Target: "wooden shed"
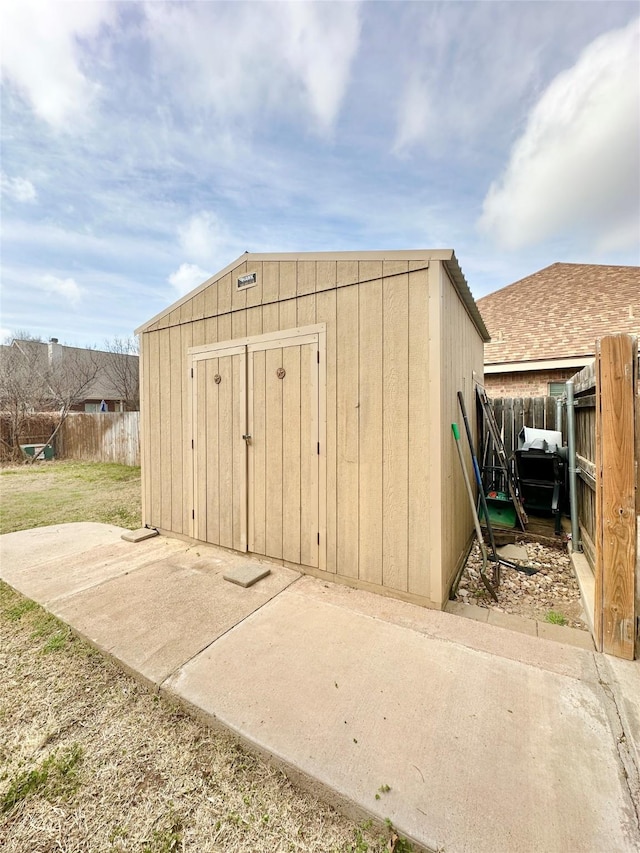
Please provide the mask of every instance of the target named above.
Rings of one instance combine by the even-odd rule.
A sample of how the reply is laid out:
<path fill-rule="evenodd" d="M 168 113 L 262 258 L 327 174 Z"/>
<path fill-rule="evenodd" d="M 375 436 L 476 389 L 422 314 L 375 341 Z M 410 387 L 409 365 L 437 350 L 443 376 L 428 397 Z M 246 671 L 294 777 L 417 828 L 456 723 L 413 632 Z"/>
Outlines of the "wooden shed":
<path fill-rule="evenodd" d="M 441 609 L 474 530 L 450 425 L 459 419 L 456 391 L 464 391 L 469 412 L 474 412 L 474 377 L 483 377 L 483 343 L 489 336 L 452 250 L 412 251 L 275 254 L 245 254 L 137 330 L 140 335 L 141 374 L 143 524 L 163 532 L 265 557 L 314 575 Z"/>

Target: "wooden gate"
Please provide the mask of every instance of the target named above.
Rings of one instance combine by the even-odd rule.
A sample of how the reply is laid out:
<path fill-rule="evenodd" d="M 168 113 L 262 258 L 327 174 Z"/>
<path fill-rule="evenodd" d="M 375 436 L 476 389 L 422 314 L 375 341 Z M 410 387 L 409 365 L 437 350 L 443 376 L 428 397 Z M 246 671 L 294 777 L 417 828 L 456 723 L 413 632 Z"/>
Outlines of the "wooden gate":
<path fill-rule="evenodd" d="M 324 443 L 321 426 L 321 333 L 301 329 L 198 348 L 190 352 L 192 379 L 191 415 L 193 459 L 193 538 L 241 551 L 250 552 L 316 568 L 322 567 L 321 547 L 324 522 L 322 508 Z"/>
<path fill-rule="evenodd" d="M 578 478 L 578 510 L 582 547 L 595 576 L 594 613 L 594 639 L 599 650 L 620 657 L 633 659 L 636 634 L 637 516 L 640 507 L 636 502 L 637 455 L 638 451 L 637 392 L 638 383 L 636 339 L 628 335 L 611 335 L 598 340 L 595 361 L 573 377 L 575 396 L 577 467 Z"/>

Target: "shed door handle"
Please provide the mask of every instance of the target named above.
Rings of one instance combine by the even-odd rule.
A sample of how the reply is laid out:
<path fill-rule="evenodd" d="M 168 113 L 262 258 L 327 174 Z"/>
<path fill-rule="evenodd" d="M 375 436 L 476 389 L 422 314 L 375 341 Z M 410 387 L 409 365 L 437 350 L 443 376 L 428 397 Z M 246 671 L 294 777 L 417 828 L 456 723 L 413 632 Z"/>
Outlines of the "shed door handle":
<path fill-rule="evenodd" d="M 248 441 L 253 437 L 249 434 L 245 434 L 241 437 L 246 441 Z"/>

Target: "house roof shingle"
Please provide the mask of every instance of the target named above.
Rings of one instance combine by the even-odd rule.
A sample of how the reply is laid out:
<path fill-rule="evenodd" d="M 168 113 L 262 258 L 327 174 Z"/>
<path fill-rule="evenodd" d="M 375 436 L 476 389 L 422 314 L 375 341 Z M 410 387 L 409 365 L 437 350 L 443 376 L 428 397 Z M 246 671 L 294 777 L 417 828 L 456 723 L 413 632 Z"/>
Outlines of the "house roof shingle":
<path fill-rule="evenodd" d="M 83 348 L 61 345 L 56 342 L 56 346 L 62 360 L 69 359 L 81 372 L 84 367 L 87 376 L 91 375 L 93 369 L 98 370 L 94 379 L 88 383 L 82 395 L 84 401 L 119 400 L 123 395 L 123 388 L 118 388 L 110 374 L 109 367 L 114 362 L 126 360 L 131 364 L 131 369 L 137 372 L 139 357 L 133 354 L 116 353 L 88 348 Z M 39 354 L 42 360 L 43 370 L 48 361 L 50 344 L 44 341 L 15 339 L 14 344 L 22 350 L 30 349 Z"/>
<path fill-rule="evenodd" d="M 485 365 L 545 360 L 594 355 L 596 339 L 606 334 L 628 333 L 640 336 L 640 267 L 556 263 L 484 297 L 476 302 L 493 340 L 485 345 Z"/>

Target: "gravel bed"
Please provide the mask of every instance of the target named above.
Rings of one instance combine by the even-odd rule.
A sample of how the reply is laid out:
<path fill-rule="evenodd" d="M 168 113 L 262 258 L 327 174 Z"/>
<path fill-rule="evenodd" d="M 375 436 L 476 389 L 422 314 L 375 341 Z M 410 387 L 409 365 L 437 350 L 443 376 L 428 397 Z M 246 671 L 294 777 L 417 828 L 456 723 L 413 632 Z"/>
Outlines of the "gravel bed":
<path fill-rule="evenodd" d="M 457 590 L 457 600 L 467 604 L 473 604 L 490 609 L 541 621 L 552 622 L 587 631 L 578 583 L 572 569 L 566 547 L 555 548 L 532 542 L 517 542 L 518 545 L 526 549 L 527 559 L 520 561 L 539 570 L 536 574 L 530 575 L 501 565 L 501 581 L 497 591 L 498 602 L 494 601 L 485 588 L 480 576 L 482 562 L 477 541 L 471 551 Z M 491 581 L 494 576 L 494 565 L 489 563 L 486 574 Z"/>

